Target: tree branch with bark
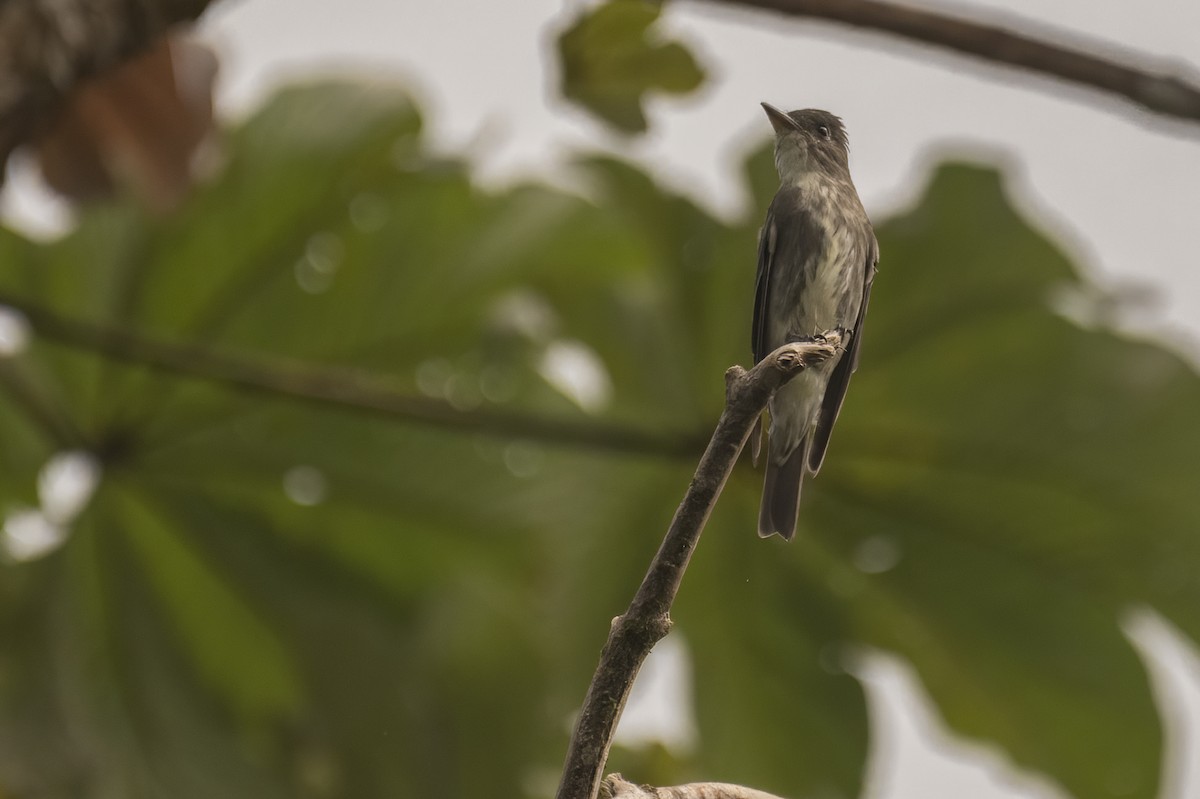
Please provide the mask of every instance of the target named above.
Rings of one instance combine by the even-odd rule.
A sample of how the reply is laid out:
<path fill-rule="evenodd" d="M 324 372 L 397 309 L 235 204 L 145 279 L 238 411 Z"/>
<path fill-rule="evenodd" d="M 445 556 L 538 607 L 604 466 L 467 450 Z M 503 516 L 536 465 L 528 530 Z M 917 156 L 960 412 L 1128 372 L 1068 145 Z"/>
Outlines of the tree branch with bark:
<path fill-rule="evenodd" d="M 782 799 L 776 795 L 748 787 L 732 784 L 707 782 L 668 787 L 654 787 L 630 783 L 618 774 L 611 774 L 604 779 L 599 795 L 601 799 Z"/>
<path fill-rule="evenodd" d="M 1117 45 L 1027 21 L 1011 25 L 989 24 L 950 14 L 877 0 L 708 0 L 719 5 L 762 9 L 792 17 L 838 23 L 860 29 L 871 30 L 999 64 L 1014 67 L 1124 99 L 1156 114 L 1193 123 L 1200 123 L 1200 85 L 1194 75 L 1183 75 L 1183 65 L 1124 50 Z"/>
<path fill-rule="evenodd" d="M 747 371 L 735 365 L 726 372 L 726 406 L 664 539 L 627 611 L 614 619 L 571 738 L 557 799 L 596 799 L 601 780 L 618 721 L 640 667 L 655 644 L 667 634 L 671 625 L 669 612 L 702 531 L 752 428 L 774 393 L 803 370 L 832 356 L 841 342 L 840 335 L 828 331 L 821 340 L 783 345 Z"/>

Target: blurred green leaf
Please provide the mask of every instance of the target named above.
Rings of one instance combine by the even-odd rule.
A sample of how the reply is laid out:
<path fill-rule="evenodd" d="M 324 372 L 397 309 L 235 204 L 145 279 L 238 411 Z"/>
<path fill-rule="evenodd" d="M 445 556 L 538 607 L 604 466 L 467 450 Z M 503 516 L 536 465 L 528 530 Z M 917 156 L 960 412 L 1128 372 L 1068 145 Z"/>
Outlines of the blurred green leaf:
<path fill-rule="evenodd" d="M 397 87 L 332 83 L 286 90 L 231 135 L 226 169 L 170 219 L 154 219 L 123 203 L 84 212 L 74 233 L 49 245 L 1 235 L 0 303 L 42 305 L 65 317 L 132 329 L 156 339 L 305 364 L 368 370 L 399 390 L 467 412 L 516 412 L 577 423 L 617 422 L 663 436 L 663 452 L 631 455 L 564 446 L 550 435 L 525 439 L 460 432 L 163 374 L 36 334 L 24 353 L 0 360 L 0 512 L 37 503 L 38 472 L 56 451 L 82 447 L 102 463 L 103 481 L 59 550 L 39 560 L 0 563 L 0 790 L 42 796 L 208 797 L 545 796 L 563 757 L 569 716 L 581 700 L 611 617 L 624 609 L 690 477 L 694 459 L 678 457 L 677 436 L 707 433 L 722 404 L 724 367 L 747 359 L 755 231 L 776 181 L 767 149 L 752 154 L 746 165 L 755 211 L 727 225 L 627 164 L 599 157 L 580 161 L 594 190 L 590 201 L 536 185 L 481 192 L 462 163 L 429 155 L 415 104 Z M 955 163 L 939 168 L 915 208 L 877 226 L 883 254 L 862 359 L 823 473 L 807 487 L 797 542 L 758 541 L 752 532 L 762 477 L 745 464 L 732 475 L 672 614 L 694 658 L 696 751 L 624 753 L 626 772 L 739 781 L 788 795 L 857 796 L 870 734 L 853 655 L 865 644 L 910 662 L 950 726 L 1052 776 L 1080 799 L 1156 796 L 1162 735 L 1144 670 L 1120 629 L 1129 609 L 1149 606 L 1200 639 L 1200 510 L 1189 499 L 1200 449 L 1200 379 L 1165 348 L 1070 323 L 1053 310 L 1063 294 L 1093 292 L 1053 242 L 1014 211 L 994 170 Z M 563 382 L 573 368 L 596 380 L 582 402 Z"/>
<path fill-rule="evenodd" d="M 651 90 L 671 94 L 686 94 L 696 89 L 704 79 L 703 71 L 687 48 L 676 42 L 662 42 L 649 31 L 660 15 L 661 4 L 644 0 L 610 0 L 582 13 L 572 26 L 562 33 L 558 42 L 562 76 L 561 89 L 564 97 L 587 109 L 617 129 L 626 133 L 642 133 L 648 128 L 643 108 L 643 95 Z"/>
<path fill-rule="evenodd" d="M 796 574 L 789 549 L 781 552 L 774 542 L 746 547 L 747 535 L 754 536 L 759 481 L 742 479 L 726 494 L 696 557 L 673 618 L 695 649 L 695 701 L 700 730 L 703 777 L 751 785 L 784 796 L 854 797 L 860 795 L 869 745 L 865 693 L 838 657 L 855 637 L 853 619 L 840 599 L 822 580 Z"/>
<path fill-rule="evenodd" d="M 835 445 L 838 451 L 805 513 L 823 549 L 879 575 L 858 577 L 860 638 L 909 657 L 949 722 L 965 733 L 999 741 L 1017 761 L 1052 774 L 1077 796 L 1156 796 L 1162 736 L 1145 673 L 1119 626 L 1126 612 L 1160 593 L 1158 545 L 1195 540 L 1200 514 L 1185 498 L 1180 477 L 1196 468 L 1183 460 L 1200 442 L 1196 413 L 1200 384 L 1192 368 L 1161 348 L 1120 339 L 1107 331 L 1079 329 L 1052 311 L 1057 293 L 1076 290 L 1081 280 L 1059 250 L 1011 209 L 995 172 L 956 164 L 939 170 L 916 209 L 881 226 L 880 301 L 868 322 L 862 379 L 857 382 Z M 883 551 L 885 567 L 872 568 L 871 553 Z"/>
<path fill-rule="evenodd" d="M 158 581 L 154 587 L 166 610 L 179 622 L 181 640 L 185 643 L 200 675 L 219 689 L 229 690 L 231 707 L 246 717 L 244 723 L 252 724 L 260 719 L 294 711 L 299 699 L 299 688 L 294 666 L 270 630 L 238 597 L 232 594 L 207 562 L 192 551 L 148 508 L 131 498 L 122 498 L 118 505 L 122 518 L 117 524 L 127 533 L 149 579 Z"/>

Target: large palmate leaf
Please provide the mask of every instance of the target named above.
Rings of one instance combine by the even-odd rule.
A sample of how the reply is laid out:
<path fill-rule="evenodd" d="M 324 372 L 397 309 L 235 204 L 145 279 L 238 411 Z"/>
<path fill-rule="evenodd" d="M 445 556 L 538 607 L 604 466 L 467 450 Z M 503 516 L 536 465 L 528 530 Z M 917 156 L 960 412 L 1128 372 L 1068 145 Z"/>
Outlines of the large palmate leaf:
<path fill-rule="evenodd" d="M 592 201 L 529 185 L 490 195 L 474 187 L 464 164 L 430 156 L 413 102 L 394 86 L 328 84 L 286 91 L 230 136 L 227 168 L 172 218 L 153 219 L 124 204 L 88 211 L 63 241 L 34 245 L 7 231 L 0 238 L 0 302 L 27 312 L 36 330 L 26 352 L 0 361 L 0 511 L 36 504 L 38 472 L 56 451 L 85 449 L 100 461 L 102 480 L 60 549 L 39 560 L 0 563 L 0 792 L 54 797 L 545 796 L 610 618 L 624 608 L 686 485 L 701 441 L 721 408 L 723 368 L 747 358 L 755 227 L 775 185 L 765 150 L 746 165 L 757 208 L 743 224 L 725 225 L 624 163 L 588 158 Z M 912 211 L 877 226 L 883 254 L 861 362 L 823 473 L 807 487 L 797 542 L 759 541 L 752 532 L 761 477 L 744 463 L 731 479 L 686 580 L 674 618 L 693 655 L 698 748 L 670 760 L 678 779 L 729 779 L 796 796 L 855 796 L 860 790 L 869 734 L 865 698 L 846 661 L 863 644 L 909 659 L 950 725 L 1053 777 L 1080 799 L 1156 796 L 1161 734 L 1144 672 L 1119 627 L 1128 608 L 1151 606 L 1200 639 L 1200 514 L 1187 492 L 1199 476 L 1200 379 L 1164 348 L 1073 325 L 1052 309 L 1083 280 L 1063 255 L 1010 207 L 997 173 L 979 166 L 945 165 Z M 406 402 L 389 414 L 287 397 L 289 384 L 254 395 L 213 379 L 213 352 L 251 357 L 266 375 L 351 369 Z M 174 355 L 147 369 L 145 339 Z M 100 327 L 46 324 L 51 317 Z"/>

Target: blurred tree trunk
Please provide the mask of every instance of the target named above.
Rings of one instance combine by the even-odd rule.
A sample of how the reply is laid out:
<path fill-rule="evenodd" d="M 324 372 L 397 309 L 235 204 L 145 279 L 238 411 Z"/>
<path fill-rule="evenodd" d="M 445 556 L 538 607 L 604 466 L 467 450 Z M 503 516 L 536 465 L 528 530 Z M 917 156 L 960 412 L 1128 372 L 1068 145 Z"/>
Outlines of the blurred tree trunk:
<path fill-rule="evenodd" d="M 148 48 L 175 24 L 196 19 L 212 0 L 8 0 L 0 6 L 0 162 L 6 161 L 12 150 L 39 130 L 81 80 L 95 75 Z"/>

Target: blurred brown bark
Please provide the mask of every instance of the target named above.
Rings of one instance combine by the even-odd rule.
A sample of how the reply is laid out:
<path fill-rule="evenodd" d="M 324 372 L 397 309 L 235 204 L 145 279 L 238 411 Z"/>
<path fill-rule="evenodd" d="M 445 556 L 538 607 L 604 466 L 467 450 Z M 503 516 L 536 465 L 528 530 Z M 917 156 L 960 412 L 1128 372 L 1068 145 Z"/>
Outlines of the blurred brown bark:
<path fill-rule="evenodd" d="M 0 163 L 4 163 L 14 148 L 37 132 L 55 113 L 65 99 L 81 81 L 109 69 L 126 58 L 148 48 L 175 24 L 196 19 L 212 0 L 5 0 L 0 6 Z"/>

